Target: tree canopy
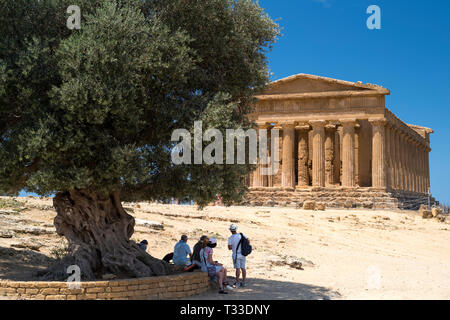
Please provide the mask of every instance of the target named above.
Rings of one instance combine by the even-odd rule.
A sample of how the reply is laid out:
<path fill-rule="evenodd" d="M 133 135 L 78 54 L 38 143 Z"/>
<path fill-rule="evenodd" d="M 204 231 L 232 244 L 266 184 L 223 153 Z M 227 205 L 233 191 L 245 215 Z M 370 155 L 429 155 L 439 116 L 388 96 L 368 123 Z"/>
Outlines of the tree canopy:
<path fill-rule="evenodd" d="M 122 199 L 166 199 L 170 197 L 187 197 L 201 204 L 209 202 L 219 193 L 227 203 L 240 199 L 245 189 L 243 180 L 251 165 L 172 165 L 170 155 L 174 143 L 170 141 L 172 130 L 179 128 L 193 129 L 194 121 L 202 120 L 204 128 L 213 127 L 220 129 L 251 126 L 245 115 L 251 110 L 253 95 L 268 83 L 267 52 L 280 34 L 278 27 L 253 0 L 80 0 L 76 1 L 34 0 L 0 0 L 0 193 L 14 194 L 23 189 L 43 195 L 79 189 L 87 189 L 105 193 L 120 189 Z M 67 7 L 76 3 L 81 9 L 81 30 L 70 30 L 66 27 Z"/>

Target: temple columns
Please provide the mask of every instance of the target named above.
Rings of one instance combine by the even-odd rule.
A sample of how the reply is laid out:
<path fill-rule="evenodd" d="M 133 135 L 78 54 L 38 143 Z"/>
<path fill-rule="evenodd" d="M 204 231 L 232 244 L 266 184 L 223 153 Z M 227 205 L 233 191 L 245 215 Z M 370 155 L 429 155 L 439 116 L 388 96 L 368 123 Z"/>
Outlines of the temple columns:
<path fill-rule="evenodd" d="M 308 165 L 308 161 L 309 161 L 308 157 L 309 153 L 308 146 L 308 134 L 310 129 L 310 125 L 305 125 L 301 126 L 298 126 L 295 128 L 298 132 L 298 159 L 297 163 L 298 167 L 298 187 L 308 187 L 310 182 L 309 180 Z"/>
<path fill-rule="evenodd" d="M 355 129 L 354 137 L 355 151 L 354 161 L 355 165 L 355 186 L 360 186 L 360 175 L 359 160 L 360 138 L 360 128 L 359 124 L 356 124 Z"/>
<path fill-rule="evenodd" d="M 400 147 L 400 138 L 399 133 L 397 129 L 394 129 L 394 139 L 395 159 L 395 187 L 398 191 L 402 188 L 401 184 L 402 172 L 401 162 Z"/>
<path fill-rule="evenodd" d="M 386 119 L 379 119 L 377 120 L 369 120 L 373 127 L 372 148 L 372 186 L 376 188 L 386 188 L 386 174 L 385 137 L 385 133 Z"/>
<path fill-rule="evenodd" d="M 255 188 L 259 187 L 263 187 L 265 186 L 264 182 L 265 176 L 261 174 L 261 170 L 263 167 L 264 166 L 260 163 L 260 159 L 258 159 L 258 164 L 257 162 L 256 168 L 253 172 L 252 180 L 252 187 L 256 187 Z M 258 129 L 256 130 L 258 139 L 259 139 L 259 129 L 264 129 L 264 127 L 258 126 Z"/>
<path fill-rule="evenodd" d="M 413 145 L 413 149 L 414 175 L 414 191 L 416 192 L 420 192 L 419 183 L 419 155 L 418 151 L 419 146 L 417 142 L 415 140 Z"/>
<path fill-rule="evenodd" d="M 413 191 L 414 186 L 413 177 L 412 157 L 411 143 L 411 139 L 408 135 L 406 138 L 407 153 L 407 157 L 408 177 L 408 191 Z"/>
<path fill-rule="evenodd" d="M 398 130 L 396 136 L 396 143 L 398 167 L 399 168 L 397 178 L 398 189 L 400 190 L 404 190 L 404 167 L 403 160 L 402 143 L 402 139 L 401 134 Z"/>
<path fill-rule="evenodd" d="M 325 186 L 334 186 L 334 142 L 335 138 L 336 126 L 332 124 L 325 126 L 325 141 L 324 145 L 325 153 Z"/>
<path fill-rule="evenodd" d="M 340 121 L 343 127 L 342 159 L 342 186 L 347 187 L 355 187 L 355 149 L 354 140 L 356 120 L 352 119 L 350 120 L 342 120 Z"/>
<path fill-rule="evenodd" d="M 391 132 L 389 124 L 388 123 L 385 127 L 385 146 L 386 154 L 385 152 L 386 162 L 386 186 L 388 187 L 392 187 L 393 183 L 392 182 L 392 177 L 391 173 L 392 169 L 391 163 L 392 165 L 391 158 L 391 140 Z"/>
<path fill-rule="evenodd" d="M 427 193 L 426 180 L 426 156 L 427 152 L 425 147 L 423 147 L 421 151 L 422 157 L 421 156 L 422 170 L 422 191 L 423 193 Z"/>
<path fill-rule="evenodd" d="M 282 161 L 282 188 L 295 188 L 295 166 L 294 153 L 295 133 L 295 129 L 293 124 L 283 124 L 282 129 L 283 127 L 283 138 Z"/>
<path fill-rule="evenodd" d="M 325 152 L 324 148 L 325 134 L 325 129 L 326 121 L 320 120 L 310 121 L 310 123 L 313 128 L 313 144 L 312 175 L 312 185 L 316 187 L 325 187 Z"/>

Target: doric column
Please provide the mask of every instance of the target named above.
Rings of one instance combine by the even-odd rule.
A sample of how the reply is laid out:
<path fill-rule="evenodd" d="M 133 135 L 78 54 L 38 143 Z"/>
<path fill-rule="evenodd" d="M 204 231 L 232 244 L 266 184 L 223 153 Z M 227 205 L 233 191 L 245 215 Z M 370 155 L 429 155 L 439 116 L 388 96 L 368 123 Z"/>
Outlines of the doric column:
<path fill-rule="evenodd" d="M 253 187 L 253 172 L 251 172 L 248 174 L 247 181 L 248 181 L 248 185 L 249 187 Z"/>
<path fill-rule="evenodd" d="M 376 188 L 386 188 L 386 171 L 385 148 L 385 133 L 386 119 L 375 119 L 370 121 L 373 127 L 372 148 L 372 186 Z"/>
<path fill-rule="evenodd" d="M 330 186 L 334 185 L 334 144 L 336 128 L 336 125 L 330 124 L 325 126 L 325 141 L 324 145 L 325 151 L 325 185 Z"/>
<path fill-rule="evenodd" d="M 322 120 L 317 120 L 313 121 L 309 121 L 313 129 L 313 147 L 312 176 L 312 182 L 313 186 L 320 187 L 325 187 L 325 154 L 324 150 L 325 130 L 324 128 L 326 124 L 326 122 Z"/>
<path fill-rule="evenodd" d="M 415 190 L 415 174 L 414 161 L 415 163 L 414 154 L 414 141 L 410 136 L 409 143 L 409 155 L 410 155 L 409 159 L 410 167 L 411 171 L 410 172 L 411 186 L 410 187 L 412 192 L 416 191 Z"/>
<path fill-rule="evenodd" d="M 356 120 L 354 119 L 347 119 L 345 120 L 340 120 L 343 127 L 342 161 L 342 186 L 347 187 L 355 187 L 355 150 L 354 139 Z"/>
<path fill-rule="evenodd" d="M 423 154 L 422 145 L 419 143 L 417 147 L 418 161 L 418 192 L 423 193 L 423 185 L 422 181 L 423 173 Z"/>
<path fill-rule="evenodd" d="M 310 128 L 311 127 L 307 124 L 301 125 L 295 127 L 298 133 L 298 145 L 297 143 L 298 149 L 298 187 L 305 187 L 309 186 L 310 180 L 309 182 L 308 164 L 309 156 L 308 143 L 308 139 Z"/>
<path fill-rule="evenodd" d="M 359 159 L 360 139 L 360 125 L 357 123 L 355 127 L 354 141 L 355 147 L 355 157 L 354 161 L 355 165 L 355 186 L 360 186 L 360 174 Z"/>
<path fill-rule="evenodd" d="M 407 134 L 405 134 L 404 137 L 404 150 L 405 158 L 404 156 L 405 168 L 405 189 L 406 191 L 410 191 L 411 190 L 410 185 L 411 187 L 410 170 L 410 161 L 409 156 L 410 158 L 409 151 L 409 138 Z"/>
<path fill-rule="evenodd" d="M 393 174 L 393 178 L 392 182 L 393 182 L 392 188 L 396 190 L 398 189 L 398 158 L 397 151 L 398 153 L 397 144 L 397 133 L 396 129 L 392 124 L 391 129 L 391 154 L 392 158 Z"/>
<path fill-rule="evenodd" d="M 422 187 L 422 191 L 423 193 L 427 193 L 427 187 L 426 176 L 427 172 L 426 161 L 427 149 L 423 145 L 422 150 Z"/>
<path fill-rule="evenodd" d="M 405 189 L 406 191 L 410 191 L 411 187 L 410 168 L 409 149 L 409 138 L 407 134 L 405 134 L 404 139 L 404 152 L 405 172 Z"/>
<path fill-rule="evenodd" d="M 341 149 L 342 145 L 341 140 L 342 132 L 342 128 L 343 127 L 339 126 L 336 131 L 335 140 L 335 146 L 334 159 L 335 157 L 334 166 L 334 179 L 335 183 L 340 184 L 341 182 Z"/>
<path fill-rule="evenodd" d="M 402 148 L 403 160 L 403 164 L 404 172 L 403 170 L 404 178 L 404 189 L 405 191 L 409 191 L 409 176 L 408 157 L 408 151 L 407 147 L 408 143 L 407 138 L 407 134 L 403 133 L 402 134 Z"/>
<path fill-rule="evenodd" d="M 282 187 L 287 188 L 295 188 L 295 168 L 294 153 L 295 133 L 294 124 L 283 124 L 283 139 L 282 162 Z"/>
<path fill-rule="evenodd" d="M 396 189 L 396 168 L 397 170 L 395 154 L 396 153 L 395 146 L 395 134 L 396 134 L 393 126 L 391 125 L 389 129 L 390 133 L 389 155 L 390 167 L 390 175 L 391 187 L 392 189 Z"/>
<path fill-rule="evenodd" d="M 263 166 L 266 168 L 266 172 L 269 172 L 272 165 L 272 154 L 273 154 L 271 149 L 272 145 L 271 140 L 271 132 L 272 126 L 268 125 L 262 127 L 267 130 L 267 149 L 266 151 L 268 164 Z M 264 176 L 264 186 L 267 187 L 273 187 L 273 176 L 274 175 L 270 174 Z"/>
<path fill-rule="evenodd" d="M 425 163 L 426 167 L 426 190 L 427 194 L 430 188 L 430 175 L 429 158 L 429 152 L 431 151 L 429 147 L 427 147 L 425 159 L 426 159 Z"/>
<path fill-rule="evenodd" d="M 396 188 L 397 190 L 401 190 L 402 186 L 401 185 L 401 170 L 402 170 L 401 166 L 400 145 L 400 140 L 399 131 L 395 127 L 394 134 L 394 141 L 395 147 L 394 145 L 395 153 L 395 178 Z"/>
<path fill-rule="evenodd" d="M 252 187 L 263 187 L 264 185 L 264 177 L 261 173 L 261 164 L 258 163 L 255 170 L 253 172 L 253 180 Z"/>
<path fill-rule="evenodd" d="M 264 187 L 264 180 L 265 176 L 261 174 L 261 170 L 263 167 L 264 166 L 260 163 L 260 159 L 258 158 L 258 162 L 256 166 L 256 168 L 253 173 L 253 181 L 252 186 L 255 187 Z M 257 131 L 256 129 L 258 140 L 259 138 L 259 129 L 263 129 L 266 127 L 259 125 L 258 126 Z M 259 157 L 259 153 L 258 156 Z"/>
<path fill-rule="evenodd" d="M 419 146 L 419 187 L 419 191 L 420 193 L 424 193 L 425 192 L 424 181 L 424 153 L 423 146 L 421 143 Z"/>
<path fill-rule="evenodd" d="M 398 163 L 398 172 L 397 179 L 398 189 L 400 190 L 404 190 L 404 171 L 403 158 L 402 145 L 403 141 L 402 140 L 402 136 L 400 131 L 397 131 L 396 138 L 397 159 Z"/>
<path fill-rule="evenodd" d="M 392 171 L 391 162 L 391 132 L 390 127 L 388 122 L 385 128 L 385 146 L 386 154 L 385 152 L 386 164 L 386 184 L 388 188 L 391 188 L 393 183 L 392 182 L 391 169 Z"/>
<path fill-rule="evenodd" d="M 282 126 L 278 123 L 277 122 L 273 128 L 273 130 L 277 130 L 279 131 L 278 142 L 278 156 L 277 158 L 271 157 L 271 161 L 275 162 L 274 163 L 274 168 L 279 168 L 278 172 L 272 176 L 272 186 L 275 187 L 281 187 L 282 178 L 282 168 L 283 164 L 282 162 L 282 158 L 283 138 L 283 130 Z M 275 151 L 271 150 L 271 154 L 273 155 Z"/>
<path fill-rule="evenodd" d="M 407 157 L 408 177 L 408 191 L 413 191 L 413 184 L 414 186 L 413 178 L 413 174 L 412 155 L 412 151 L 411 144 L 412 140 L 410 136 L 407 136 Z"/>
<path fill-rule="evenodd" d="M 412 147 L 413 149 L 413 166 L 414 188 L 414 192 L 419 192 L 419 166 L 418 159 L 419 161 L 418 146 L 418 142 L 414 140 L 413 143 Z"/>

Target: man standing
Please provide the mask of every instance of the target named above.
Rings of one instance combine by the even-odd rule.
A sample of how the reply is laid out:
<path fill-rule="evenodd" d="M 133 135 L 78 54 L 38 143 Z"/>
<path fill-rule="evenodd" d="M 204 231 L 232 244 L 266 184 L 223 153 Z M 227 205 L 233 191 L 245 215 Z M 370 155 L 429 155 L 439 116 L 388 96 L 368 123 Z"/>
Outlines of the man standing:
<path fill-rule="evenodd" d="M 181 240 L 176 244 L 174 248 L 173 259 L 172 259 L 174 264 L 180 266 L 185 266 L 186 264 L 190 264 L 190 258 L 192 255 L 191 250 L 188 244 L 187 243 L 188 238 L 186 235 L 182 235 Z M 189 258 L 187 257 L 189 254 Z"/>
<path fill-rule="evenodd" d="M 236 270 L 236 281 L 234 285 L 244 287 L 246 286 L 246 257 L 241 254 L 242 245 L 240 244 L 242 236 L 237 232 L 238 226 L 231 224 L 229 229 L 232 234 L 228 240 L 228 249 L 232 251 L 232 255 L 234 267 Z M 242 270 L 242 280 L 239 284 L 240 274 Z"/>

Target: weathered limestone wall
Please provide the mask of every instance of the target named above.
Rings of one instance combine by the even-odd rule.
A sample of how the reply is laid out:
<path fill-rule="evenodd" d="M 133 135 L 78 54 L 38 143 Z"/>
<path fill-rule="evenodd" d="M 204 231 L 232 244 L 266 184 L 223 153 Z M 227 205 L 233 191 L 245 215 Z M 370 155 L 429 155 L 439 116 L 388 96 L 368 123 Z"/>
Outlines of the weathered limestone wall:
<path fill-rule="evenodd" d="M 151 300 L 183 298 L 202 293 L 208 290 L 210 285 L 207 273 L 198 272 L 176 275 L 136 279 L 109 281 L 81 282 L 81 289 L 68 289 L 68 282 L 44 282 L 0 281 L 0 296 L 6 296 L 19 299 L 42 300 Z"/>

